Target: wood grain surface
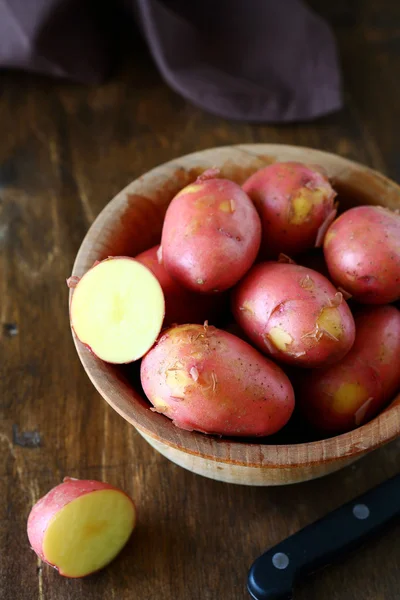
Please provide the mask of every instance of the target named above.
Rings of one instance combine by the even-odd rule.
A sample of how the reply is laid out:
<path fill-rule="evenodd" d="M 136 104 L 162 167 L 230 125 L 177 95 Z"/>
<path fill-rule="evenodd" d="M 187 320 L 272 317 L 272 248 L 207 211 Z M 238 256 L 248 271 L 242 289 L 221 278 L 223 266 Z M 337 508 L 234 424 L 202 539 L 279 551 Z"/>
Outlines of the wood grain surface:
<path fill-rule="evenodd" d="M 344 68 L 346 105 L 342 112 L 314 122 L 281 127 L 228 122 L 192 107 L 163 84 L 145 50 L 137 44 L 113 78 L 100 87 L 85 87 L 19 73 L 0 74 L 0 314 L 0 600 L 132 600 L 245 600 L 247 568 L 262 550 L 400 470 L 400 439 L 350 466 L 325 478 L 287 488 L 249 488 L 210 481 L 183 470 L 159 455 L 98 395 L 82 369 L 70 335 L 67 310 L 68 296 L 65 281 L 83 236 L 96 215 L 121 188 L 147 170 L 174 157 L 214 145 L 260 142 L 299 144 L 328 150 L 370 165 L 400 181 L 400 90 L 397 76 L 400 71 L 400 4 L 394 1 L 340 3 L 328 16 L 335 25 Z M 107 569 L 84 580 L 66 580 L 36 559 L 26 540 L 26 519 L 32 504 L 65 476 L 103 479 L 123 488 L 138 502 L 138 528 L 122 554 Z M 346 560 L 315 575 L 297 589 L 297 600 L 398 600 L 400 562 L 399 525 Z"/>

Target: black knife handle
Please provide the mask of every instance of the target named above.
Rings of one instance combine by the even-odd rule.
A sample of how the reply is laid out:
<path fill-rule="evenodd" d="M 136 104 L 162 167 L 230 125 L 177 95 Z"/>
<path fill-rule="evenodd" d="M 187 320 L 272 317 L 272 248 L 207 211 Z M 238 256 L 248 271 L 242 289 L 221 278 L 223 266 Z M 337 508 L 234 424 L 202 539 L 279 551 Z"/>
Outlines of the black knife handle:
<path fill-rule="evenodd" d="M 340 507 L 319 520 L 309 525 L 286 539 L 259 557 L 251 567 L 248 578 L 248 591 L 255 600 L 284 600 L 292 598 L 292 589 L 296 580 L 332 562 L 342 554 L 355 548 L 386 525 L 394 518 L 400 515 L 400 474 L 388 480 L 355 499 Z"/>

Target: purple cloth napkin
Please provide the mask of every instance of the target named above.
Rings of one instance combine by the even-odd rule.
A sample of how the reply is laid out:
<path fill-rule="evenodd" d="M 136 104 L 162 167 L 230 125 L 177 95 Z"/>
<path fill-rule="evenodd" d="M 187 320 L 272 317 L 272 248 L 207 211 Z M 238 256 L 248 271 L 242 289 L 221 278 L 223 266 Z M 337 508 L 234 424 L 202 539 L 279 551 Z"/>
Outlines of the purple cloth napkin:
<path fill-rule="evenodd" d="M 119 4 L 113 0 L 107 10 L 123 10 L 132 17 L 132 28 L 139 27 L 162 77 L 175 91 L 203 109 L 227 118 L 255 122 L 285 122 L 307 120 L 338 110 L 342 105 L 341 80 L 334 38 L 328 24 L 300 0 L 273 1 L 269 0 L 192 0 L 121 0 Z M 115 59 L 113 40 L 97 18 L 95 4 L 81 0 L 0 0 L 0 67 L 24 69 L 87 83 L 97 83 L 107 77 Z"/>

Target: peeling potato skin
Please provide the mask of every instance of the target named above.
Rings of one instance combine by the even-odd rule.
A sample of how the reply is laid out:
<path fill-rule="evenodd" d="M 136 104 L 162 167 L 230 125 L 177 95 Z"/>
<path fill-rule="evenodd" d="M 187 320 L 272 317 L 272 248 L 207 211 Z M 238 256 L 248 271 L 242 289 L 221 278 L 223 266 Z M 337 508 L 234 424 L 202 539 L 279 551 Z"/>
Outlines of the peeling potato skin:
<path fill-rule="evenodd" d="M 320 273 L 299 265 L 270 262 L 256 264 L 235 289 L 232 296 L 232 309 L 235 319 L 254 344 L 264 352 L 276 359 L 286 363 L 303 367 L 321 367 L 339 361 L 350 349 L 354 342 L 355 334 L 354 320 L 349 308 L 342 296 L 330 282 Z"/>
<path fill-rule="evenodd" d="M 297 396 L 302 413 L 315 428 L 323 432 L 340 433 L 351 430 L 365 423 L 376 415 L 393 397 L 400 388 L 400 311 L 393 306 L 367 307 L 355 317 L 356 327 L 356 340 L 350 352 L 338 363 L 328 368 L 305 373 L 296 386 Z"/>
<path fill-rule="evenodd" d="M 263 233 L 261 252 L 265 258 L 277 258 L 280 252 L 292 256 L 313 247 L 317 238 L 318 230 L 333 211 L 336 193 L 331 186 L 326 175 L 316 167 L 312 168 L 304 164 L 293 162 L 272 164 L 256 172 L 243 184 L 243 189 L 253 201 L 261 218 Z"/>
<path fill-rule="evenodd" d="M 324 242 L 324 252 L 326 261 L 331 277 L 336 284 L 340 286 L 353 296 L 359 302 L 369 304 L 383 304 L 393 302 L 400 298 L 400 216 L 382 207 L 372 206 L 358 206 L 347 211 L 334 221 L 327 231 Z"/>
<path fill-rule="evenodd" d="M 174 198 L 169 206 L 165 217 L 162 234 L 162 251 L 164 265 L 170 275 L 188 289 L 202 293 L 212 293 L 230 288 L 249 270 L 257 256 L 261 240 L 261 221 L 253 204 L 242 188 L 233 182 L 225 179 L 202 179 L 183 189 Z"/>
<path fill-rule="evenodd" d="M 294 395 L 292 385 L 282 369 L 266 358 L 244 341 L 231 334 L 213 327 L 196 325 L 181 325 L 167 330 L 155 346 L 143 359 L 141 367 L 141 382 L 146 395 L 157 411 L 172 419 L 175 425 L 184 429 L 200 431 L 204 433 L 234 436 L 266 436 L 275 433 L 287 423 L 294 409 Z"/>

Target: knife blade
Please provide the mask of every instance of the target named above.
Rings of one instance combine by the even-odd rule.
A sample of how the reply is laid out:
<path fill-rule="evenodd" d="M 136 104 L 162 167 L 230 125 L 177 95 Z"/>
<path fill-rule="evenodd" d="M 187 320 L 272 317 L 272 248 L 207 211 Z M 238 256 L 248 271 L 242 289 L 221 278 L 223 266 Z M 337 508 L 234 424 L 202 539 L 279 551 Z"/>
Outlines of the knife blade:
<path fill-rule="evenodd" d="M 247 586 L 250 594 L 254 600 L 290 600 L 293 596 L 293 587 L 298 580 L 333 562 L 345 553 L 355 549 L 373 535 L 378 533 L 394 519 L 400 515 L 400 473 L 338 508 L 292 535 L 261 555 L 252 565 L 249 572 Z"/>

